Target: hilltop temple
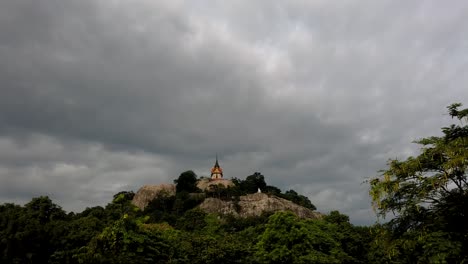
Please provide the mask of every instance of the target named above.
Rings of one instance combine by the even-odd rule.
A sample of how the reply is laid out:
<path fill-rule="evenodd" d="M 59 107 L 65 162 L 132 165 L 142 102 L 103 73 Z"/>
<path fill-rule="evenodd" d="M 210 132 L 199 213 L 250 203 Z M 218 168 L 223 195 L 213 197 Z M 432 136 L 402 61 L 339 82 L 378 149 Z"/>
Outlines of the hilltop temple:
<path fill-rule="evenodd" d="M 217 156 L 216 157 L 216 161 L 214 166 L 211 170 L 211 178 L 212 180 L 223 179 L 223 171 L 219 164 Z"/>

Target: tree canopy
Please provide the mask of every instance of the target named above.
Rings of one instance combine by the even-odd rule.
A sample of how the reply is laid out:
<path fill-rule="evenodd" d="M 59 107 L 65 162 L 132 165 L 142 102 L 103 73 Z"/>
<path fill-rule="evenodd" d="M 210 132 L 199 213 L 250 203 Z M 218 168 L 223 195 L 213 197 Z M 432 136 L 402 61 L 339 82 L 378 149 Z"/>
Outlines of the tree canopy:
<path fill-rule="evenodd" d="M 180 175 L 174 182 L 176 185 L 176 191 L 177 193 L 182 192 L 198 192 L 199 190 L 197 186 L 197 176 L 193 171 L 189 170 L 182 173 Z"/>
<path fill-rule="evenodd" d="M 447 106 L 449 115 L 459 123 L 442 128 L 442 136 L 434 136 L 420 139 L 414 142 L 421 146 L 420 154 L 415 157 L 410 157 L 405 160 L 392 159 L 388 161 L 388 168 L 381 171 L 381 175 L 370 180 L 370 194 L 377 214 L 384 217 L 390 213 L 394 213 L 393 217 L 383 230 L 387 231 L 388 245 L 387 251 L 391 254 L 396 254 L 398 247 L 402 252 L 413 251 L 416 260 L 420 262 L 459 262 L 468 261 L 468 183 L 467 179 L 468 157 L 468 109 L 459 109 L 462 105 L 458 103 Z"/>

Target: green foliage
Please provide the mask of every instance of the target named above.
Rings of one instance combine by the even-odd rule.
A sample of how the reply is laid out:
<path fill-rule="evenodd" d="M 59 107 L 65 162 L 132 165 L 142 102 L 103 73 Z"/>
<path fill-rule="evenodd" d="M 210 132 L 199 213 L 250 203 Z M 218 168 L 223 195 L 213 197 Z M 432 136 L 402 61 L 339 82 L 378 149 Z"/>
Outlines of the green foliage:
<path fill-rule="evenodd" d="M 174 204 L 177 197 L 173 196 L 163 195 L 159 195 L 145 207 L 144 214 L 150 216 L 151 222 L 165 222 L 174 223 L 176 217 L 173 213 Z"/>
<path fill-rule="evenodd" d="M 349 216 L 342 214 L 338 211 L 331 211 L 329 214 L 324 217 L 324 220 L 330 223 L 332 223 L 340 225 L 344 225 L 349 224 Z"/>
<path fill-rule="evenodd" d="M 42 196 L 34 199 L 23 207 L 10 204 L 0 206 L 0 252 L 2 252 L 0 259 L 2 263 L 44 263 L 48 261 L 50 256 L 60 245 L 53 240 L 52 231 L 56 228 L 58 223 L 66 218 L 66 214 L 59 206 L 55 204 L 47 196 Z"/>
<path fill-rule="evenodd" d="M 166 253 L 168 246 L 166 242 L 156 233 L 147 232 L 139 226 L 135 220 L 125 215 L 122 219 L 118 220 L 111 225 L 107 227 L 98 235 L 92 239 L 82 253 L 75 255 L 80 263 L 167 263 L 168 257 Z"/>
<path fill-rule="evenodd" d="M 128 192 L 129 191 L 122 191 L 113 196 L 113 200 L 112 203 L 117 204 L 124 204 L 132 200 L 135 195 L 136 194 L 132 191 Z"/>
<path fill-rule="evenodd" d="M 255 193 L 259 190 L 257 189 L 265 190 L 267 185 L 265 181 L 264 176 L 259 172 L 255 172 L 253 175 L 247 176 L 245 180 L 240 182 L 240 187 L 243 192 L 247 194 L 251 193 Z"/>
<path fill-rule="evenodd" d="M 294 214 L 287 212 L 279 212 L 270 217 L 265 230 L 256 246 L 255 258 L 260 263 L 340 263 L 349 259 L 348 255 L 340 249 L 340 243 L 333 238 L 331 225 L 319 220 L 314 220 L 304 221 L 297 218 Z"/>
<path fill-rule="evenodd" d="M 289 213 L 265 214 L 261 216 L 242 219 L 231 217 L 220 218 L 192 207 L 197 198 L 186 192 L 181 192 L 171 199 L 151 203 L 147 209 L 152 207 L 161 218 L 153 218 L 151 210 L 139 213 L 133 210 L 130 201 L 133 195 L 129 192 L 120 192 L 105 208 L 101 207 L 86 208 L 82 213 L 67 215 L 47 197 L 35 198 L 24 207 L 10 204 L 0 205 L 0 249 L 2 253 L 0 263 L 191 263 L 271 263 L 286 261 L 293 263 L 319 262 L 328 263 L 344 262 L 349 263 L 359 263 L 356 259 L 360 257 L 366 258 L 366 247 L 356 241 L 360 233 L 347 221 L 347 217 L 334 212 L 324 221 L 315 221 L 301 220 Z M 287 244 L 286 251 L 280 248 Z M 178 214 L 176 206 L 181 206 Z M 171 221 L 162 222 L 163 218 Z"/>
<path fill-rule="evenodd" d="M 115 195 L 114 196 L 112 202 L 105 206 L 105 218 L 104 220 L 108 223 L 115 221 L 119 219 L 126 214 L 132 216 L 137 216 L 139 213 L 139 209 L 134 205 L 131 202 L 133 198 L 134 194 L 133 192 L 122 191 Z"/>
<path fill-rule="evenodd" d="M 270 212 L 264 212 L 262 215 L 258 216 L 245 218 L 241 218 L 230 215 L 226 216 L 221 224 L 221 228 L 229 232 L 237 232 L 245 230 L 249 228 L 257 228 L 257 231 L 262 232 L 264 231 L 264 226 L 268 221 L 269 217 L 274 213 Z"/>
<path fill-rule="evenodd" d="M 182 217 L 177 220 L 176 227 L 179 229 L 187 231 L 191 231 L 203 229 L 207 224 L 205 220 L 206 214 L 205 212 L 199 209 L 193 209 L 186 212 L 185 213 Z"/>
<path fill-rule="evenodd" d="M 267 185 L 264 191 L 266 193 L 272 194 L 275 195 L 279 195 L 281 194 L 281 190 L 278 188 L 274 186 Z"/>
<path fill-rule="evenodd" d="M 100 219 L 92 215 L 87 215 L 89 216 L 75 218 L 68 221 L 63 221 L 56 224 L 52 231 L 52 240 L 58 244 L 57 249 L 51 256 L 49 262 L 54 263 L 77 263 L 77 260 L 73 256 L 79 253 L 81 248 L 87 245 L 89 241 L 103 230 L 105 226 L 104 222 Z"/>
<path fill-rule="evenodd" d="M 168 251 L 169 259 L 168 263 L 239 263 L 252 263 L 252 252 L 253 244 L 258 235 L 257 231 L 245 230 L 241 232 L 226 232 L 223 227 L 223 220 L 214 215 L 206 214 L 202 212 L 197 212 L 197 210 L 187 211 L 195 222 L 203 221 L 200 227 L 193 230 L 185 230 L 165 229 L 160 233 L 170 246 Z"/>
<path fill-rule="evenodd" d="M 299 194 L 295 191 L 294 190 L 290 190 L 288 191 L 287 191 L 283 194 L 278 194 L 278 196 L 293 202 L 304 207 L 308 208 L 312 210 L 316 210 L 316 208 L 307 197 Z"/>
<path fill-rule="evenodd" d="M 24 228 L 25 224 L 23 215 L 25 215 L 25 211 L 22 207 L 12 204 L 5 204 L 0 206 L 0 251 L 2 254 L 0 259 L 2 263 L 17 263 L 26 262 L 29 249 L 25 239 Z"/>
<path fill-rule="evenodd" d="M 99 219 L 102 219 L 106 217 L 106 212 L 104 208 L 100 206 L 96 206 L 96 207 L 89 208 L 89 207 L 84 210 L 84 211 L 78 214 L 77 213 L 77 217 L 84 217 L 91 216 L 95 217 Z"/>
<path fill-rule="evenodd" d="M 174 182 L 176 185 L 176 191 L 177 193 L 182 192 L 186 192 L 190 193 L 195 192 L 200 192 L 200 191 L 197 186 L 197 176 L 193 171 L 189 170 L 182 173 L 181 174 Z"/>
<path fill-rule="evenodd" d="M 173 207 L 173 213 L 177 214 L 179 216 L 183 215 L 188 210 L 192 209 L 198 205 L 204 200 L 204 196 L 202 195 L 194 195 L 190 193 L 184 191 L 184 192 L 177 193 L 175 199 Z"/>
<path fill-rule="evenodd" d="M 374 241 L 369 245 L 371 246 L 367 253 L 369 262 L 390 263 L 465 263 L 460 260 L 460 255 L 464 254 L 460 241 L 452 241 L 446 233 L 438 231 L 432 232 L 428 232 L 421 236 L 418 231 L 409 231 L 399 235 L 396 235 L 390 231 L 386 225 L 373 227 Z"/>
<path fill-rule="evenodd" d="M 368 246 L 372 241 L 372 235 L 370 229 L 366 227 L 357 227 L 352 225 L 349 221 L 349 216 L 342 214 L 338 211 L 332 211 L 324 217 L 324 221 L 331 224 L 330 228 L 334 231 L 332 233 L 334 239 L 340 243 L 342 250 L 350 257 L 345 261 L 348 263 L 367 263 L 367 258 Z"/>
<path fill-rule="evenodd" d="M 198 205 L 205 199 L 205 195 L 202 193 L 190 193 L 183 191 L 178 193 L 174 196 L 168 195 L 163 194 L 158 196 L 145 207 L 143 214 L 148 215 L 151 222 L 166 222 L 174 226 L 179 224 L 177 223 L 184 214 Z"/>
<path fill-rule="evenodd" d="M 406 260 L 403 262 L 442 263 L 459 263 L 468 261 L 468 211 L 468 186 L 467 182 L 468 156 L 468 126 L 462 123 L 468 119 L 468 109 L 459 110 L 460 104 L 453 104 L 447 108 L 450 116 L 459 119 L 460 123 L 442 128 L 443 135 L 439 137 L 430 137 L 421 139 L 415 142 L 422 146 L 420 154 L 416 157 L 410 157 L 404 161 L 393 159 L 388 161 L 388 169 L 383 171 L 381 176 L 370 180 L 370 194 L 372 198 L 374 207 L 380 216 L 384 216 L 390 213 L 395 213 L 396 217 L 383 227 L 386 232 L 385 236 L 381 236 L 387 256 Z"/>
<path fill-rule="evenodd" d="M 32 201 L 26 204 L 25 207 L 31 217 L 39 221 L 40 224 L 45 224 L 50 222 L 54 220 L 64 219 L 66 217 L 66 213 L 58 205 L 54 204 L 50 198 L 46 196 L 42 196 L 37 198 L 33 198 Z"/>

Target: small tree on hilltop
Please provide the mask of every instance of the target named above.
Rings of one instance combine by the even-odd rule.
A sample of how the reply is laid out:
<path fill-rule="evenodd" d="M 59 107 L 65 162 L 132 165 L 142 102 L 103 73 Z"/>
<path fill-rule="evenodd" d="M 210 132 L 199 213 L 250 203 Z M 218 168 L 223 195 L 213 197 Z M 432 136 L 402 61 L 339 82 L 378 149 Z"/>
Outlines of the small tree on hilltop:
<path fill-rule="evenodd" d="M 266 184 L 264 176 L 259 172 L 255 172 L 253 175 L 247 176 L 245 180 L 240 183 L 241 187 L 242 190 L 246 193 L 253 193 L 257 192 L 259 188 L 264 191 L 265 191 L 267 184 Z"/>
<path fill-rule="evenodd" d="M 176 185 L 176 191 L 177 193 L 182 192 L 184 191 L 189 193 L 194 192 L 198 192 L 200 191 L 198 187 L 197 186 L 197 176 L 193 171 L 189 170 L 182 173 L 180 175 L 174 182 Z"/>

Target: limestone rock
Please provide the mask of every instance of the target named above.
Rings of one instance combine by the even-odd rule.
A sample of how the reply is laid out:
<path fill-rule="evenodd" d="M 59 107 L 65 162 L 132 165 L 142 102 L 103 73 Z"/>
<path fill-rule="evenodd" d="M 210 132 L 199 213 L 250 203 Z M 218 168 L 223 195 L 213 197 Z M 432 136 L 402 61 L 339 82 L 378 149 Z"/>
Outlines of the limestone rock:
<path fill-rule="evenodd" d="M 322 214 L 313 211 L 307 208 L 297 205 L 290 201 L 276 196 L 262 193 L 256 193 L 238 197 L 240 201 L 225 201 L 215 198 L 207 198 L 199 207 L 207 213 L 215 213 L 223 215 L 231 214 L 240 217 L 246 217 L 259 216 L 265 212 L 290 211 L 302 218 L 308 218 L 317 219 L 322 218 Z"/>
<path fill-rule="evenodd" d="M 164 197 L 174 196 L 176 193 L 176 186 L 173 184 L 161 184 L 157 185 L 145 185 L 141 187 L 135 195 L 131 203 L 138 207 L 142 210 L 153 200 L 158 197 Z"/>
<path fill-rule="evenodd" d="M 209 190 L 210 186 L 222 185 L 222 186 L 226 188 L 235 186 L 234 185 L 234 184 L 231 180 L 225 179 L 218 179 L 214 180 L 206 178 L 201 178 L 197 183 L 197 187 L 203 191 L 208 190 Z"/>
<path fill-rule="evenodd" d="M 237 201 L 233 200 L 227 201 L 215 198 L 206 198 L 198 207 L 208 213 L 214 213 L 222 215 L 232 215 L 238 217 L 248 217 L 259 216 L 265 212 L 290 211 L 302 218 L 310 218 L 315 219 L 322 218 L 322 214 L 304 207 L 282 198 L 270 194 L 260 193 L 256 193 L 238 197 Z M 145 185 L 138 190 L 131 202 L 142 210 L 153 200 L 159 197 L 167 197 L 176 195 L 176 186 L 173 184 L 162 184 L 158 185 Z M 232 181 L 223 179 L 214 180 L 208 179 L 202 179 L 197 183 L 198 189 L 207 190 L 210 186 L 220 184 L 226 187 L 233 186 Z M 195 193 L 191 196 L 196 196 L 201 199 L 204 193 Z"/>

